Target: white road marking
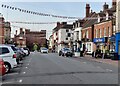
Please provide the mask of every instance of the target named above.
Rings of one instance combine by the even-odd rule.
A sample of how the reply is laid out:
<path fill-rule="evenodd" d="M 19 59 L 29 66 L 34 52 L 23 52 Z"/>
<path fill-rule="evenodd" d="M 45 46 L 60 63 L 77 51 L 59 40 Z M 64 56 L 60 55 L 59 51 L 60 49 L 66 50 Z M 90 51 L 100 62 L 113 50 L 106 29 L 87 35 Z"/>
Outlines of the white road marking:
<path fill-rule="evenodd" d="M 83 62 L 85 64 L 88 62 Z"/>
<path fill-rule="evenodd" d="M 13 82 L 4 82 L 0 83 L 1 84 L 6 84 L 15 83 Z"/>
<path fill-rule="evenodd" d="M 26 72 L 23 72 L 24 75 Z"/>
<path fill-rule="evenodd" d="M 108 69 L 105 70 L 108 71 L 112 72 L 112 70 Z"/>
<path fill-rule="evenodd" d="M 19 80 L 20 84 L 23 80 L 21 80 L 23 79 Z"/>
<path fill-rule="evenodd" d="M 27 69 L 29 67 L 24 67 Z"/>

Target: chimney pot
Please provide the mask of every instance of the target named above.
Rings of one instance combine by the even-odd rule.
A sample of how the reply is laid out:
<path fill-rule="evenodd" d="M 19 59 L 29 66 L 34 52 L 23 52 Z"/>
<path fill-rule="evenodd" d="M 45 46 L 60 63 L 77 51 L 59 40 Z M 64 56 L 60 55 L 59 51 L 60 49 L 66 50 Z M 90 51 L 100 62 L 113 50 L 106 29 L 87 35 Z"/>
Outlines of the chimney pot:
<path fill-rule="evenodd" d="M 88 4 L 86 4 L 86 17 L 88 17 L 90 13 L 90 5 Z"/>

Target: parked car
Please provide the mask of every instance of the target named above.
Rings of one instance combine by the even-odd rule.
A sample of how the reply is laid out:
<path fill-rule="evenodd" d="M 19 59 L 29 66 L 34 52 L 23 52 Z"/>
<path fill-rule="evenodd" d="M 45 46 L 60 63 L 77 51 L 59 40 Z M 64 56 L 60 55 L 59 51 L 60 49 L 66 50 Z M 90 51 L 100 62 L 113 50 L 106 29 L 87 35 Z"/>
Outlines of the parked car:
<path fill-rule="evenodd" d="M 5 75 L 6 71 L 5 65 L 3 59 L 0 58 L 0 76 L 1 76 Z"/>
<path fill-rule="evenodd" d="M 73 55 L 72 50 L 69 48 L 64 48 L 59 51 L 59 56 L 64 56 L 68 57 L 68 56 L 72 57 Z"/>
<path fill-rule="evenodd" d="M 17 47 L 16 46 L 17 51 L 20 55 L 20 60 L 19 58 L 20 61 L 23 60 L 26 55 L 26 53 L 24 53 L 22 49 Z"/>
<path fill-rule="evenodd" d="M 4 61 L 4 62 L 6 69 L 6 73 L 11 72 L 9 71 L 15 67 L 17 67 L 16 57 L 17 57 L 16 53 L 14 52 L 10 46 L 4 45 L 0 45 L 0 59 L 1 57 Z"/>
<path fill-rule="evenodd" d="M 15 45 L 9 45 L 11 44 L 7 45 L 8 46 L 10 46 L 16 55 L 16 60 L 18 65 L 21 58 L 21 55 L 18 49 L 16 49 Z"/>
<path fill-rule="evenodd" d="M 42 47 L 40 51 L 42 52 L 40 53 L 48 53 L 48 49 L 44 47 Z"/>
<path fill-rule="evenodd" d="M 30 52 L 28 48 L 24 47 L 25 48 L 21 48 L 24 53 L 26 53 L 27 56 L 29 56 Z"/>

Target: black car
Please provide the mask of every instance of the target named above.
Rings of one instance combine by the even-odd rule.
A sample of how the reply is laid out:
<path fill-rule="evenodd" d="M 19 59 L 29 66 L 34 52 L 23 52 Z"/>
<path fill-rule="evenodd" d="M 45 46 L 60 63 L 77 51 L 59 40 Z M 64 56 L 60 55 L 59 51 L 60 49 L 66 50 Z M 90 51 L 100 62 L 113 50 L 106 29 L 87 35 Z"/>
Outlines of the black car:
<path fill-rule="evenodd" d="M 59 51 L 59 56 L 64 56 L 68 57 L 68 56 L 72 57 L 73 55 L 73 54 L 70 48 L 64 48 Z"/>

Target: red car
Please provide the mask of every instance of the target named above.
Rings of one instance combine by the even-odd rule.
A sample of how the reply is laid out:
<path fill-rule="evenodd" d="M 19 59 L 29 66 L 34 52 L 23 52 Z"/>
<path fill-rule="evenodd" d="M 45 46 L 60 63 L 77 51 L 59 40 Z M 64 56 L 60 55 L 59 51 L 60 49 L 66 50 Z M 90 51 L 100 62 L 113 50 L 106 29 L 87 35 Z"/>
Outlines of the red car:
<path fill-rule="evenodd" d="M 3 75 L 1 76 L 5 75 L 6 71 L 5 64 L 4 66 L 4 62 L 0 57 L 0 76 Z"/>

